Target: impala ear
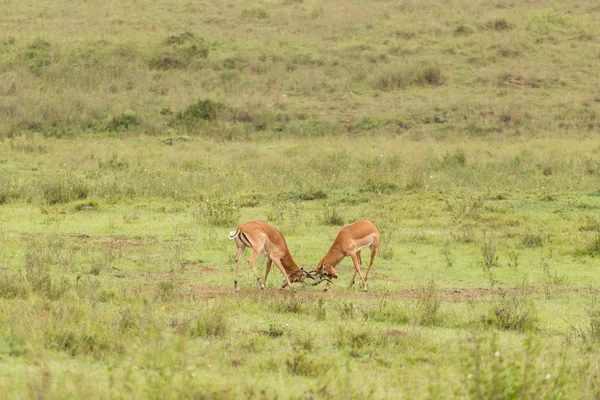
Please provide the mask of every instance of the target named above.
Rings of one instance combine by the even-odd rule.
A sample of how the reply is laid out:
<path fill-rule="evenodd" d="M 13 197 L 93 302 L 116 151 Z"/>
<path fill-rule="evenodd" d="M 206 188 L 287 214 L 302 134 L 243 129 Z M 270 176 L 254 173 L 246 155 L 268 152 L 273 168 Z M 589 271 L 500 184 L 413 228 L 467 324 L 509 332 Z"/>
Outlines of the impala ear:
<path fill-rule="evenodd" d="M 325 260 L 324 262 L 323 260 L 321 267 L 321 268 L 325 268 L 326 264 Z"/>

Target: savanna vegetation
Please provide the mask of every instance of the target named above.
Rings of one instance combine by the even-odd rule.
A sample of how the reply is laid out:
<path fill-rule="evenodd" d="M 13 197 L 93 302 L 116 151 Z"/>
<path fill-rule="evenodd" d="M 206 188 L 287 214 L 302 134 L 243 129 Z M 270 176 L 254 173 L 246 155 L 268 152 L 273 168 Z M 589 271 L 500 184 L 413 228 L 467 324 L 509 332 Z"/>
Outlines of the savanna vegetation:
<path fill-rule="evenodd" d="M 564 2 L 481 0 L 347 2 L 308 0 L 201 2 L 174 0 L 122 2 L 5 1 L 0 16 L 0 391 L 6 398 L 331 398 L 597 398 L 600 394 L 600 148 L 599 5 L 583 0 Z M 298 265 L 313 270 L 343 225 L 358 219 L 372 219 L 383 237 L 365 294 L 356 283 L 351 289 L 352 263 L 346 258 L 330 292 L 302 285 L 281 292 L 279 271 L 272 271 L 265 291 L 259 290 L 248 266 L 241 267 L 239 295 L 232 290 L 236 248 L 226 235 L 245 220 L 264 219 L 281 230 Z"/>

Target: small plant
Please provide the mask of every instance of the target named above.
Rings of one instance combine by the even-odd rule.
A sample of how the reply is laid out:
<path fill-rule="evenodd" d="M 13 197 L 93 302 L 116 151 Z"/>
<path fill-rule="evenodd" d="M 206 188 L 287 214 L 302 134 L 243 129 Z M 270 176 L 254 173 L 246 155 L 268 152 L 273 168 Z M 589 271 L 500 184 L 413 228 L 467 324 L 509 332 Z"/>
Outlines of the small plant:
<path fill-rule="evenodd" d="M 158 283 L 157 290 L 157 296 L 162 300 L 167 300 L 171 299 L 175 290 L 175 286 L 172 280 L 168 280 L 166 281 L 162 281 Z"/>
<path fill-rule="evenodd" d="M 512 268 L 518 268 L 519 264 L 519 253 L 514 249 L 513 249 L 509 251 L 509 257 L 508 266 Z"/>
<path fill-rule="evenodd" d="M 67 203 L 74 200 L 79 200 L 86 199 L 90 193 L 90 188 L 86 183 L 70 174 L 66 174 L 44 179 L 40 184 L 40 188 L 45 204 L 52 205 L 63 203 Z"/>
<path fill-rule="evenodd" d="M 529 299 L 530 290 L 523 285 L 516 293 L 501 292 L 497 295 L 493 297 L 486 312 L 482 317 L 482 322 L 487 325 L 503 330 L 513 330 L 521 332 L 530 331 L 536 328 L 538 320 L 533 302 Z"/>
<path fill-rule="evenodd" d="M 196 102 L 187 107 L 185 110 L 177 115 L 177 120 L 184 123 L 191 124 L 201 121 L 207 121 L 209 122 L 218 120 L 218 114 L 226 108 L 222 103 L 216 102 L 209 99 L 203 99 Z"/>
<path fill-rule="evenodd" d="M 594 235 L 591 241 L 585 246 L 575 250 L 575 254 L 579 256 L 584 256 L 595 257 L 600 256 L 600 231 L 597 231 Z"/>
<path fill-rule="evenodd" d="M 286 360 L 286 364 L 289 374 L 312 377 L 318 377 L 326 374 L 328 370 L 332 368 L 332 364 L 330 360 L 324 356 L 312 355 L 304 351 L 300 351 Z"/>
<path fill-rule="evenodd" d="M 322 218 L 323 225 L 335 226 L 339 226 L 344 225 L 344 220 L 342 216 L 339 212 L 336 205 L 330 205 L 324 204 L 324 210 Z"/>
<path fill-rule="evenodd" d="M 389 234 L 383 235 L 380 244 L 378 254 L 379 256 L 380 254 L 382 258 L 386 260 L 391 260 L 394 256 L 394 252 L 393 247 L 390 246 L 395 231 L 391 231 Z"/>
<path fill-rule="evenodd" d="M 283 336 L 285 333 L 285 329 L 281 324 L 275 323 L 270 323 L 268 329 L 265 333 L 269 336 L 275 338 Z"/>
<path fill-rule="evenodd" d="M 113 117 L 107 122 L 106 126 L 106 130 L 110 132 L 122 132 L 127 131 L 134 127 L 141 125 L 141 120 L 137 113 L 133 111 L 128 111 Z"/>
<path fill-rule="evenodd" d="M 257 7 L 255 6 L 256 7 L 251 7 L 244 9 L 242 13 L 242 17 L 246 19 L 267 20 L 269 17 L 269 15 L 265 9 L 261 7 Z"/>
<path fill-rule="evenodd" d="M 467 156 L 465 150 L 462 148 L 458 148 L 451 152 L 447 152 L 444 154 L 442 162 L 446 166 L 452 167 L 459 166 L 461 167 L 466 165 L 467 161 Z"/>
<path fill-rule="evenodd" d="M 467 25 L 463 24 L 458 24 L 454 30 L 454 35 L 457 36 L 466 36 L 471 34 L 474 32 L 473 28 L 472 28 Z"/>
<path fill-rule="evenodd" d="M 569 383 L 564 354 L 559 361 L 550 360 L 547 368 L 540 368 L 542 362 L 547 356 L 541 352 L 541 343 L 532 336 L 525 337 L 523 345 L 517 345 L 521 351 L 515 354 L 505 352 L 499 345 L 496 334 L 489 338 L 475 334 L 468 340 L 470 348 L 465 353 L 463 364 L 465 368 L 465 381 L 468 391 L 468 397 L 472 399 L 487 399 L 564 398 L 565 394 L 564 388 Z"/>
<path fill-rule="evenodd" d="M 441 299 L 436 287 L 435 281 L 431 280 L 428 285 L 419 291 L 417 300 L 418 324 L 426 326 L 431 326 L 436 325 L 439 321 L 439 314 L 438 314 L 441 304 Z"/>
<path fill-rule="evenodd" d="M 228 331 L 228 325 L 225 316 L 226 312 L 223 307 L 212 306 L 207 308 L 196 318 L 190 323 L 190 328 L 189 333 L 190 337 L 224 337 Z"/>
<path fill-rule="evenodd" d="M 218 197 L 206 200 L 204 204 L 203 216 L 211 225 L 218 226 L 231 226 L 236 224 L 239 218 L 238 210 L 233 201 L 234 200 Z"/>
<path fill-rule="evenodd" d="M 454 264 L 455 260 L 452 254 L 451 245 L 450 239 L 446 239 L 444 246 L 442 250 L 442 254 L 444 257 L 445 262 L 447 268 L 451 268 Z"/>
<path fill-rule="evenodd" d="M 530 232 L 520 235 L 521 244 L 524 248 L 528 248 L 541 247 L 543 246 L 546 239 L 544 235 Z"/>
<path fill-rule="evenodd" d="M 484 269 L 488 270 L 499 265 L 498 262 L 498 256 L 496 253 L 496 242 L 495 238 L 493 234 L 487 234 L 485 230 L 483 233 L 482 252 L 483 257 L 482 262 Z"/>

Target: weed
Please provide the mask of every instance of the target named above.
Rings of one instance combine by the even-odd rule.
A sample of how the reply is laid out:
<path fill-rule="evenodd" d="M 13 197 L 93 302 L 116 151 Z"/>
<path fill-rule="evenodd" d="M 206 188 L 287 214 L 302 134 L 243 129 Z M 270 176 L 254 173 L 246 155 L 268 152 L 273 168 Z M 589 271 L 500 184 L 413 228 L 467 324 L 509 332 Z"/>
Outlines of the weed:
<path fill-rule="evenodd" d="M 444 246 L 442 250 L 442 254 L 444 257 L 445 263 L 447 268 L 451 268 L 454 265 L 455 259 L 452 254 L 451 245 L 450 239 L 446 239 Z"/>
<path fill-rule="evenodd" d="M 177 115 L 177 120 L 187 124 L 193 124 L 202 121 L 214 121 L 218 119 L 218 114 L 226 108 L 222 103 L 216 102 L 209 99 L 203 99 L 196 102 L 187 107 L 185 110 Z"/>
<path fill-rule="evenodd" d="M 518 268 L 519 264 L 519 253 L 514 249 L 513 249 L 509 251 L 509 257 L 508 266 L 511 268 Z"/>
<path fill-rule="evenodd" d="M 275 338 L 280 337 L 284 335 L 286 331 L 285 327 L 280 324 L 276 323 L 270 323 L 268 329 L 265 333 L 269 336 Z"/>
<path fill-rule="evenodd" d="M 498 261 L 498 256 L 496 253 L 496 241 L 495 237 L 493 233 L 488 234 L 485 230 L 483 233 L 482 248 L 482 264 L 485 270 L 489 270 L 494 267 L 499 266 Z"/>
<path fill-rule="evenodd" d="M 463 362 L 468 393 L 470 398 L 475 399 L 500 398 L 530 398 L 534 397 L 547 398 L 563 398 L 565 394 L 565 389 L 568 379 L 564 355 L 559 362 L 552 362 L 550 369 L 539 369 L 539 362 L 544 358 L 539 341 L 531 336 L 525 338 L 523 345 L 518 347 L 522 349 L 521 355 L 504 354 L 506 351 L 499 346 L 496 334 L 490 339 L 475 335 L 469 340 L 471 346 Z"/>
<path fill-rule="evenodd" d="M 330 226 L 340 226 L 344 225 L 344 220 L 338 209 L 336 205 L 331 205 L 325 204 L 323 213 L 322 218 L 322 224 Z"/>
<path fill-rule="evenodd" d="M 472 28 L 467 25 L 463 24 L 458 24 L 454 30 L 454 35 L 457 36 L 466 36 L 471 34 L 474 32 L 473 28 Z"/>
<path fill-rule="evenodd" d="M 586 245 L 575 250 L 574 254 L 578 256 L 583 256 L 596 257 L 600 255 L 600 231 L 597 231 L 594 235 L 591 241 Z"/>
<path fill-rule="evenodd" d="M 40 182 L 40 188 L 44 203 L 50 205 L 65 203 L 75 200 L 81 200 L 87 198 L 90 193 L 90 188 L 85 182 L 68 173 L 67 174 L 49 177 Z"/>
<path fill-rule="evenodd" d="M 191 338 L 200 337 L 224 337 L 228 331 L 228 325 L 225 317 L 226 311 L 223 307 L 217 306 L 210 306 L 201 311 L 203 312 L 191 321 L 189 333 Z"/>
<path fill-rule="evenodd" d="M 443 163 L 446 167 L 450 167 L 465 166 L 467 163 L 467 158 L 466 151 L 462 148 L 458 148 L 451 152 L 446 152 L 443 157 Z"/>
<path fill-rule="evenodd" d="M 264 8 L 255 6 L 256 7 L 250 7 L 243 10 L 242 15 L 243 18 L 253 20 L 253 19 L 258 20 L 265 20 L 269 19 L 269 15 L 268 13 Z"/>
<path fill-rule="evenodd" d="M 419 291 L 417 301 L 417 321 L 420 325 L 429 326 L 436 326 L 440 320 L 439 311 L 442 302 L 436 287 L 435 281 L 431 280 L 428 285 L 429 286 L 424 287 Z"/>
<path fill-rule="evenodd" d="M 490 300 L 488 309 L 481 317 L 483 324 L 504 330 L 515 330 L 521 332 L 531 331 L 536 329 L 538 321 L 534 304 L 529 298 L 530 290 L 523 285 L 516 293 L 509 293 L 502 291 Z"/>
<path fill-rule="evenodd" d="M 136 112 L 132 111 L 128 111 L 113 117 L 107 122 L 106 126 L 106 130 L 112 132 L 122 132 L 127 131 L 131 129 L 140 125 L 142 121 Z"/>
<path fill-rule="evenodd" d="M 327 373 L 333 366 L 331 361 L 324 356 L 315 355 L 309 354 L 301 350 L 286 360 L 286 364 L 289 374 L 311 377 L 318 377 Z"/>
<path fill-rule="evenodd" d="M 204 209 L 202 210 L 202 214 L 205 220 L 210 224 L 216 226 L 227 226 L 236 225 L 239 218 L 238 210 L 233 201 L 230 199 L 219 197 L 215 197 L 211 199 L 207 199 L 204 203 Z"/>
<path fill-rule="evenodd" d="M 541 247 L 543 246 L 546 240 L 545 235 L 531 232 L 527 232 L 527 233 L 519 235 L 522 247 L 526 248 L 530 248 Z"/>

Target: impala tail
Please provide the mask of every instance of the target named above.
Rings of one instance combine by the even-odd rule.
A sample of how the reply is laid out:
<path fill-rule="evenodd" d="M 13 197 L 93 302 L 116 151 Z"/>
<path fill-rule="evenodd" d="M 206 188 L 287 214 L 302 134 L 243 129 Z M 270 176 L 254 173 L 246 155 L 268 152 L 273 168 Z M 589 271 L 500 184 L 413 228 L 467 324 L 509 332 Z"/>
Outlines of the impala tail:
<path fill-rule="evenodd" d="M 240 229 L 239 228 L 235 231 L 231 231 L 229 234 L 229 239 L 233 239 L 240 233 Z"/>

